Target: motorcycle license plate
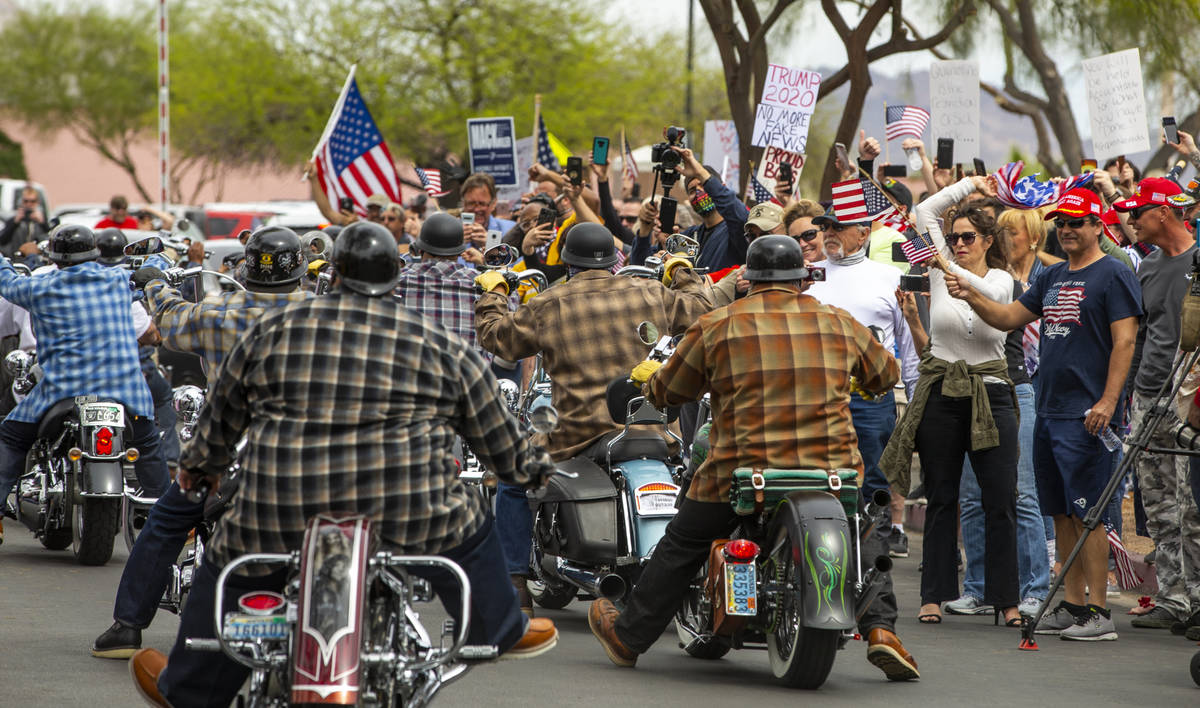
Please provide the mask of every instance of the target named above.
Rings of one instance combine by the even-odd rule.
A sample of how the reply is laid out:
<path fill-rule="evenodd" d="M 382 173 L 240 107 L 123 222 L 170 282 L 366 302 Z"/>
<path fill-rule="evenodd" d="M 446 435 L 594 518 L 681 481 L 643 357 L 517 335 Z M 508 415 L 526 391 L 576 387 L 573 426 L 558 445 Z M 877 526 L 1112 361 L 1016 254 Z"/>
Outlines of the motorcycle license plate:
<path fill-rule="evenodd" d="M 636 490 L 635 498 L 637 513 L 642 516 L 653 515 L 673 515 L 678 512 L 675 505 L 679 490 L 677 486 L 663 482 L 654 482 L 640 486 Z"/>
<path fill-rule="evenodd" d="M 727 563 L 725 565 L 725 581 L 726 615 L 745 615 L 752 616 L 757 614 L 756 573 L 756 567 L 754 563 Z"/>
<path fill-rule="evenodd" d="M 226 615 L 224 625 L 223 636 L 227 640 L 276 639 L 282 640 L 287 638 L 289 632 L 288 621 L 284 615 L 270 616 L 256 616 L 231 613 Z"/>
<path fill-rule="evenodd" d="M 124 424 L 122 407 L 115 405 L 89 404 L 81 407 L 81 412 L 82 422 L 87 425 L 105 424 L 119 427 L 123 427 Z"/>

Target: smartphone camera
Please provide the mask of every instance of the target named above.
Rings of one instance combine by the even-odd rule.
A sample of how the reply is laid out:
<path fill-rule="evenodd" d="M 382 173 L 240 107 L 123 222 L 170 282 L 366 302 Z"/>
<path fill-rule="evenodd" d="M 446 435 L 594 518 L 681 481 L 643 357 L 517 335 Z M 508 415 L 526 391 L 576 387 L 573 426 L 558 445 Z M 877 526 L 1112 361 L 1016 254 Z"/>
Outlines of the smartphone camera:
<path fill-rule="evenodd" d="M 578 157 L 573 156 L 567 158 L 566 175 L 572 185 L 579 186 L 583 184 L 582 165 L 582 159 Z"/>
<path fill-rule="evenodd" d="M 339 199 L 339 209 L 342 211 L 352 211 L 354 207 L 354 203 L 352 199 L 348 197 L 343 197 Z"/>
<path fill-rule="evenodd" d="M 609 138 L 605 137 L 595 136 L 593 140 L 592 159 L 594 164 L 603 166 L 608 164 Z"/>

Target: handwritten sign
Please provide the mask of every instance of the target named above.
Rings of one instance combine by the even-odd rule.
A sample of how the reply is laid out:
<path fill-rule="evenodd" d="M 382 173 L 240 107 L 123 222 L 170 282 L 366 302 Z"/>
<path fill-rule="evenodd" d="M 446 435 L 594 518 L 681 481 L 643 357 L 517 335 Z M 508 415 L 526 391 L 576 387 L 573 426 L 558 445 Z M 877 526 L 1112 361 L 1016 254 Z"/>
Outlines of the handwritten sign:
<path fill-rule="evenodd" d="M 1082 64 L 1086 84 L 1094 154 L 1095 158 L 1102 162 L 1108 158 L 1150 150 L 1150 145 L 1139 50 L 1135 48 L 1084 60 Z"/>
<path fill-rule="evenodd" d="M 816 102 L 821 80 L 821 75 L 815 72 L 792 68 L 776 64 L 769 64 L 760 103 L 796 110 L 806 110 L 811 113 Z"/>
<path fill-rule="evenodd" d="M 752 145 L 762 147 L 774 146 L 790 152 L 805 154 L 807 138 L 812 112 L 803 110 L 793 110 L 767 104 L 758 104 L 753 132 Z"/>
<path fill-rule="evenodd" d="M 931 104 L 930 135 L 935 138 L 952 138 L 955 142 L 955 153 L 963 162 L 975 157 L 982 157 L 980 138 L 980 101 L 979 66 L 975 61 L 933 61 L 930 67 L 930 97 Z"/>
<path fill-rule="evenodd" d="M 484 172 L 492 176 L 499 187 L 517 185 L 518 181 L 517 161 L 515 147 L 515 132 L 512 116 L 501 118 L 475 118 L 467 120 L 471 172 Z"/>
<path fill-rule="evenodd" d="M 735 190 L 740 178 L 739 159 L 739 141 L 735 123 L 731 120 L 715 120 L 704 122 L 704 130 L 703 157 L 706 164 L 713 166 L 721 166 L 725 179 L 726 186 L 734 185 Z"/>
<path fill-rule="evenodd" d="M 781 163 L 786 162 L 791 163 L 793 170 L 793 190 L 806 162 L 806 155 L 790 152 L 771 146 L 765 150 L 757 170 L 756 178 L 769 190 L 773 190 L 779 176 L 779 167 Z"/>

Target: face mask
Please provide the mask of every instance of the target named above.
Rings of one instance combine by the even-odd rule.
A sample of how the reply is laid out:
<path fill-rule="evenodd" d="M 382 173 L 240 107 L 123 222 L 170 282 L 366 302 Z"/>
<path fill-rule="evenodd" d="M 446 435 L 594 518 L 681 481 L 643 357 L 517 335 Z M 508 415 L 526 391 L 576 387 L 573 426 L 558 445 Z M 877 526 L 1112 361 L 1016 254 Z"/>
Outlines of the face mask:
<path fill-rule="evenodd" d="M 711 197 L 702 189 L 696 191 L 691 198 L 690 202 L 693 208 L 698 214 L 702 216 L 711 212 L 715 209 L 715 205 Z"/>

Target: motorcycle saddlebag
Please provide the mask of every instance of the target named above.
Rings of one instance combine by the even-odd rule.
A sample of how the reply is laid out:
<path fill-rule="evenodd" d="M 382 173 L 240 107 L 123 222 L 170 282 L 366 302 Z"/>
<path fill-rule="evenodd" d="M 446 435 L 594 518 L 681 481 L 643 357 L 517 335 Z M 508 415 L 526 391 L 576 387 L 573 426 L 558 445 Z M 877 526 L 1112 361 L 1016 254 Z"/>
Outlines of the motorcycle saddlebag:
<path fill-rule="evenodd" d="M 583 563 L 610 563 L 617 553 L 617 534 L 618 492 L 607 473 L 590 459 L 577 457 L 557 464 L 560 469 L 579 474 L 575 479 L 562 476 L 552 477 L 538 499 L 540 514 L 536 531 L 546 553 Z"/>
<path fill-rule="evenodd" d="M 732 509 L 739 515 L 750 515 L 772 510 L 790 493 L 803 490 L 818 490 L 830 492 L 841 501 L 848 517 L 856 513 L 858 504 L 857 471 L 853 469 L 819 470 L 738 468 L 733 471 L 733 477 L 730 492 Z"/>

